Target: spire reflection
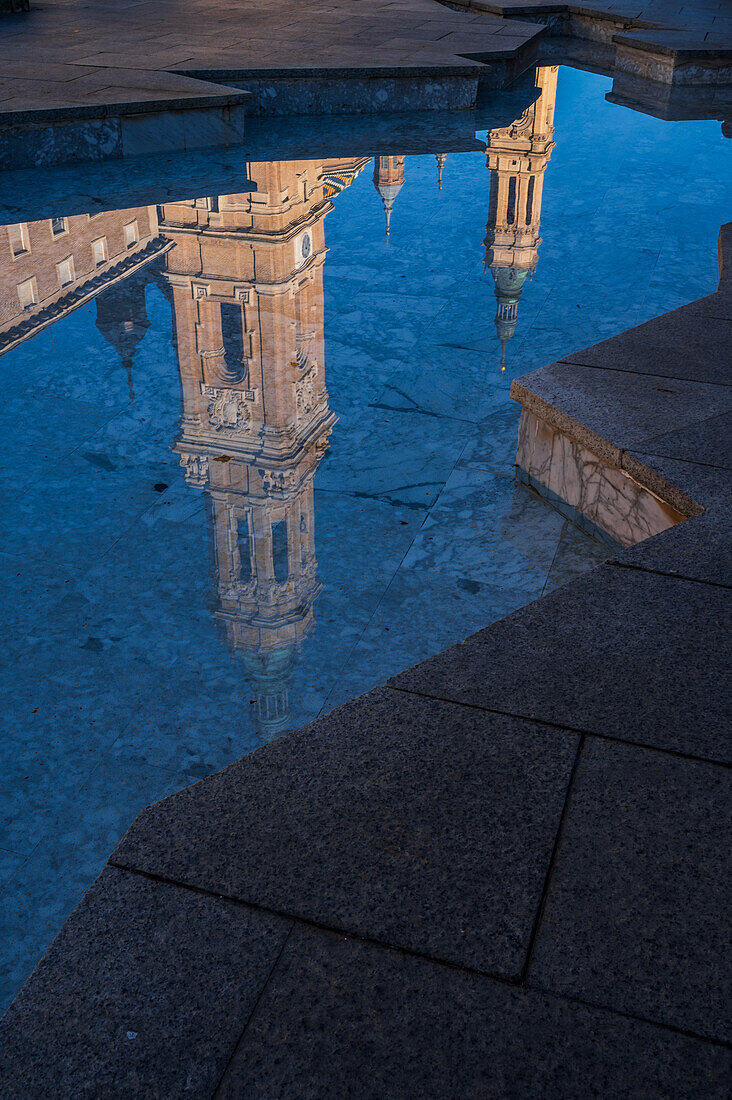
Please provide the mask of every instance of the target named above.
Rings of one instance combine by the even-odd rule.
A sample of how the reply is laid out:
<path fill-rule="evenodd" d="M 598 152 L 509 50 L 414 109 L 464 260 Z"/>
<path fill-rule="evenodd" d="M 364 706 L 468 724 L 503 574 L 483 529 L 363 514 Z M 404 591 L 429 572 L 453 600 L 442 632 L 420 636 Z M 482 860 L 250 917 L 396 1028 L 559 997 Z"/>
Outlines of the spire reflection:
<path fill-rule="evenodd" d="M 497 303 L 495 323 L 498 338 L 501 344 L 501 371 L 505 370 L 507 344 L 515 333 L 518 321 L 518 305 L 527 277 L 532 277 L 537 265 L 538 255 L 543 176 L 553 148 L 553 123 L 558 68 L 551 66 L 536 69 L 536 83 L 540 94 L 534 103 L 510 126 L 489 131 L 486 148 L 487 164 L 490 174 L 489 214 L 485 240 L 485 267 L 491 271 Z"/>

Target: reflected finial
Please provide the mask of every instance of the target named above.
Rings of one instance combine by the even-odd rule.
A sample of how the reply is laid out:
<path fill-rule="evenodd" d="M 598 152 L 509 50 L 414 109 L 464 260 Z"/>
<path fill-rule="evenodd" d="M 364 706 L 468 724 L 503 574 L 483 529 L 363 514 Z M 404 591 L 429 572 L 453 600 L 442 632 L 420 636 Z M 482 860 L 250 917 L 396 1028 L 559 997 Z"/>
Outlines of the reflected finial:
<path fill-rule="evenodd" d="M 395 199 L 404 183 L 404 157 L 378 157 L 374 157 L 374 175 L 373 180 L 375 188 L 381 196 L 385 213 L 386 223 L 385 231 L 387 243 L 389 243 L 391 214 Z"/>
<path fill-rule="evenodd" d="M 508 337 L 501 337 L 500 341 L 502 350 L 501 354 L 500 367 L 501 371 L 505 373 L 506 367 L 506 354 L 508 341 Z"/>
<path fill-rule="evenodd" d="M 447 154 L 443 153 L 435 154 L 438 167 L 438 193 L 442 191 L 442 185 L 443 169 L 446 159 Z"/>

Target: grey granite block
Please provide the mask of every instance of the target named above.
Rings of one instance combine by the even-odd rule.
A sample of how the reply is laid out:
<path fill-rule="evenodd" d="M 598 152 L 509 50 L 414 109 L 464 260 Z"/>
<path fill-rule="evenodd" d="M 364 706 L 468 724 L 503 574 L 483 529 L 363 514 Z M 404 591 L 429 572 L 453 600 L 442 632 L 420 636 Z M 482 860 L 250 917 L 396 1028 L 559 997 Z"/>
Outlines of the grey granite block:
<path fill-rule="evenodd" d="M 729 758 L 729 693 L 726 655 L 729 633 L 730 595 L 725 589 L 613 565 L 604 565 L 517 611 L 458 645 L 394 677 L 389 683 L 398 688 L 693 755 L 722 760 Z"/>
<path fill-rule="evenodd" d="M 732 380 L 732 347 L 730 322 L 721 318 L 700 314 L 691 307 L 682 307 L 581 351 L 565 357 L 564 362 L 658 376 L 729 385 Z"/>
<path fill-rule="evenodd" d="M 286 938 L 291 924 L 281 918 L 251 911 L 230 901 L 209 897 L 108 867 L 83 899 L 0 1023 L 0 1095 L 17 1100 L 104 1098 L 174 1098 L 212 1095 Z"/>
<path fill-rule="evenodd" d="M 528 977 L 530 983 L 721 1041 L 732 1041 L 732 973 L 729 960 L 730 845 L 732 841 L 732 776 L 729 769 L 710 763 L 684 760 L 644 749 L 589 739 L 581 754 Z"/>
<path fill-rule="evenodd" d="M 628 448 L 640 449 L 642 442 L 661 434 L 685 428 L 721 413 L 732 411 L 732 391 L 730 387 L 586 366 L 572 363 L 558 362 L 523 376 L 512 383 L 510 394 L 537 415 L 585 446 L 605 461 L 619 466 L 619 449 Z"/>
<path fill-rule="evenodd" d="M 248 901 L 301 918 L 481 970 L 516 978 L 523 965 L 576 750 L 577 737 L 506 718 L 378 689 L 142 813 L 115 851 L 113 861 Z"/>
<path fill-rule="evenodd" d="M 685 427 L 655 435 L 639 441 L 634 449 L 643 454 L 732 469 L 732 414 L 724 413 Z"/>
<path fill-rule="evenodd" d="M 720 274 L 720 287 L 719 291 L 696 300 L 685 308 L 691 317 L 698 318 L 703 322 L 710 317 L 732 321 L 732 295 L 729 288 L 724 285 L 724 270 Z M 726 227 L 722 226 L 720 230 L 719 250 L 720 256 L 720 262 L 723 262 L 725 231 Z M 730 103 L 724 103 L 725 110 L 729 110 Z M 728 94 L 732 100 L 732 91 Z"/>
<path fill-rule="evenodd" d="M 681 1036 L 658 1027 L 446 967 L 327 933 L 296 927 L 223 1082 L 220 1099 L 296 1097 L 300 1100 L 331 1100 L 354 1097 L 364 1100 L 536 1100 L 585 1100 L 589 1098 L 723 1098 L 726 1094 L 729 1053 L 711 1044 Z"/>
<path fill-rule="evenodd" d="M 626 451 L 623 463 L 633 477 L 650 466 L 656 476 L 672 482 L 708 510 L 618 553 L 612 560 L 625 564 L 716 584 L 732 585 L 732 512 L 729 505 L 730 473 L 724 469 Z M 699 447 L 698 454 L 705 456 L 704 448 Z M 723 434 L 721 423 L 718 430 Z"/>

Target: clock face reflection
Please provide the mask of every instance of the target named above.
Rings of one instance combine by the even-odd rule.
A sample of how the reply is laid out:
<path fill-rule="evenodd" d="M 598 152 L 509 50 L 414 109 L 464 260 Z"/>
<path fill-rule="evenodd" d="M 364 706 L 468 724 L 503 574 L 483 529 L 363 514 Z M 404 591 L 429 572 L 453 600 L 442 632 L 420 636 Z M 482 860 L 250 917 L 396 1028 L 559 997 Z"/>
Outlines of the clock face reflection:
<path fill-rule="evenodd" d="M 310 235 L 311 234 L 307 233 L 303 236 L 301 247 L 301 252 L 303 260 L 307 260 L 311 253 L 312 247 Z"/>

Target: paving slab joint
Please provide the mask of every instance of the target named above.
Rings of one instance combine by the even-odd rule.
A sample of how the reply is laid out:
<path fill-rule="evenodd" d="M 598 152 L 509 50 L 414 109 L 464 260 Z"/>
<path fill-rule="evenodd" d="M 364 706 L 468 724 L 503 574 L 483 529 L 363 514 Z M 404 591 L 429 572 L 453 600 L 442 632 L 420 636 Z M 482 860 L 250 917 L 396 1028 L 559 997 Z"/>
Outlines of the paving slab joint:
<path fill-rule="evenodd" d="M 585 742 L 585 734 L 580 734 L 575 756 L 568 779 L 564 802 L 562 808 L 552 849 L 549 859 L 535 918 L 527 947 L 526 954 L 519 981 L 521 985 L 525 983 L 530 968 L 536 941 L 543 918 L 552 878 L 554 868 L 559 854 L 564 832 L 564 828 L 576 776 Z"/>

